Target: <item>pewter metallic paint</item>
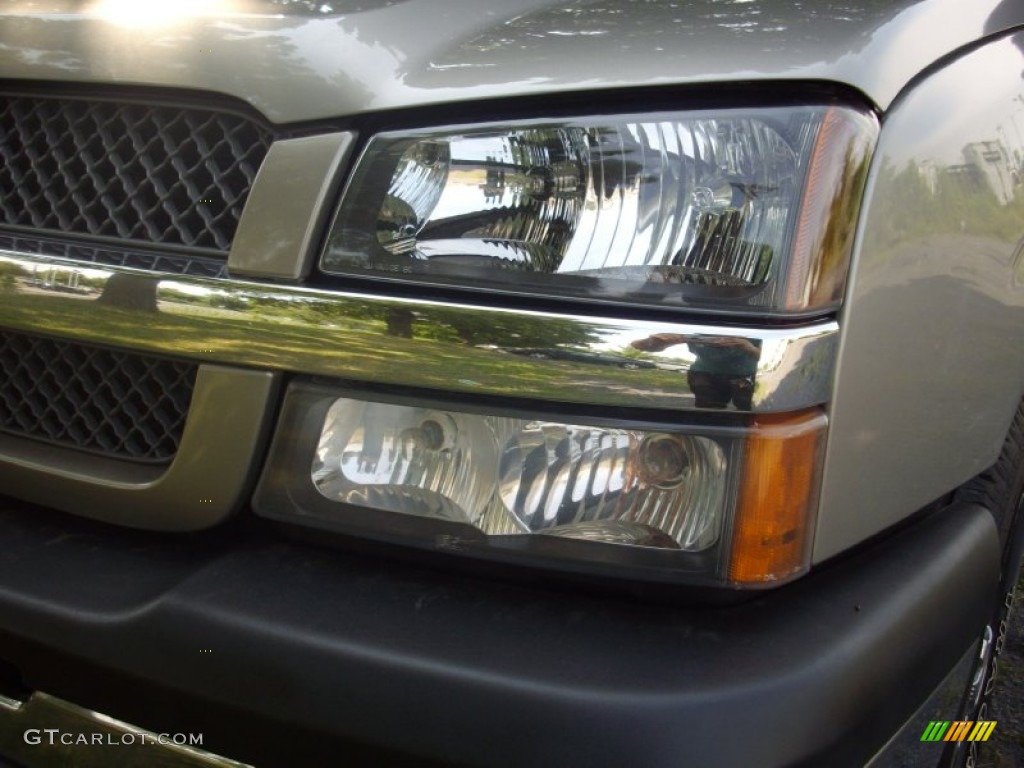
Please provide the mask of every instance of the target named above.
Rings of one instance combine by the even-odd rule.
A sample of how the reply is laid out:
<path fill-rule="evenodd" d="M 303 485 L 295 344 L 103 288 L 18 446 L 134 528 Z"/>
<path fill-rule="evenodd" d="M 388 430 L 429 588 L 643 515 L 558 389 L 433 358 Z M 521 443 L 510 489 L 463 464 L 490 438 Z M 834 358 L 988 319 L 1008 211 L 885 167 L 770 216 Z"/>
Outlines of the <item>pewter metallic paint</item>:
<path fill-rule="evenodd" d="M 790 0 L 692 0 L 688 2 L 508 0 L 496 4 L 470 0 L 345 1 L 329 3 L 340 15 L 270 13 L 267 2 L 251 6 L 256 13 L 192 17 L 161 26 L 132 23 L 82 11 L 96 3 L 16 2 L 0 18 L 0 76 L 9 78 L 170 86 L 203 89 L 237 96 L 277 123 L 340 117 L 398 108 L 528 95 L 715 82 L 821 80 L 844 83 L 863 92 L 878 107 L 886 109 L 910 80 L 950 52 L 1024 21 L 1024 4 L 1014 0 L 905 0 L 850 3 L 795 3 Z M 18 7 L 60 11 L 47 14 L 17 13 Z M 457 122 L 458 110 L 447 110 L 446 121 Z"/>
<path fill-rule="evenodd" d="M 178 452 L 170 466 L 148 466 L 122 462 L 0 433 L 0 488 L 15 489 L 19 497 L 38 504 L 113 523 L 154 530 L 177 531 L 201 529 L 220 523 L 242 505 L 271 426 L 273 406 L 279 380 L 278 374 L 206 364 L 199 369 L 190 411 Z"/>
<path fill-rule="evenodd" d="M 987 45 L 955 61 L 919 84 L 885 119 L 867 192 L 846 306 L 840 318 L 841 342 L 814 558 L 821 561 L 932 502 L 993 464 L 1024 391 L 1024 282 L 1015 279 L 1024 240 L 1023 189 L 993 179 L 1000 195 L 1016 194 L 1015 205 L 999 205 L 995 192 L 964 183 L 961 210 L 944 212 L 948 221 L 937 221 L 930 213 L 929 187 L 952 181 L 966 170 L 965 146 L 1005 138 L 1006 145 L 1024 152 L 1024 123 L 1024 32 Z M 907 168 L 912 164 L 919 168 L 918 194 L 906 194 Z M 979 232 L 982 224 L 1004 221 L 1004 231 Z"/>
<path fill-rule="evenodd" d="M 313 260 L 312 255 L 328 216 L 335 209 L 337 192 L 353 138 L 353 134 L 342 132 L 280 140 L 272 145 L 260 168 L 246 201 L 228 259 L 231 275 L 288 280 L 297 280 L 307 276 Z"/>

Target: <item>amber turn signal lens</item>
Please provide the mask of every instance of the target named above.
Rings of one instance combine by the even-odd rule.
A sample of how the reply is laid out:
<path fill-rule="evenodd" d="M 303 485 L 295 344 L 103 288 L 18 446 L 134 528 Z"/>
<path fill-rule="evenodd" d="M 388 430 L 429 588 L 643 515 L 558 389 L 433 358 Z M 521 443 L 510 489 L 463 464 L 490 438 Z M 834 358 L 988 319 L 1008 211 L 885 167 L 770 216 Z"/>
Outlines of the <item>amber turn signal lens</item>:
<path fill-rule="evenodd" d="M 731 554 L 729 560 L 729 580 L 737 584 L 750 585 L 765 584 L 789 578 L 806 570 L 809 564 L 814 515 L 827 420 L 820 410 L 797 414 L 762 416 L 757 418 L 746 441 L 744 465 L 734 520 Z"/>

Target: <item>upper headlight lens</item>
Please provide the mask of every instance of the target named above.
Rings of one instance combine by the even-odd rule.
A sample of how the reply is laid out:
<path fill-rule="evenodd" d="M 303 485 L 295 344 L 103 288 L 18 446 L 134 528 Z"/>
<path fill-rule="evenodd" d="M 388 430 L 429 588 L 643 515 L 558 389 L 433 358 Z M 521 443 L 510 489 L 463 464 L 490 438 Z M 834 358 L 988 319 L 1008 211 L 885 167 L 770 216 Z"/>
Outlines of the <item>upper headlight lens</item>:
<path fill-rule="evenodd" d="M 828 235 L 830 217 L 848 218 L 863 179 L 873 121 L 850 109 L 801 107 L 744 111 L 597 118 L 385 133 L 371 138 L 346 191 L 321 265 L 325 272 L 384 276 L 510 291 L 669 304 L 712 302 L 759 309 L 803 310 L 836 302 L 845 276 L 848 231 Z M 804 204 L 811 193 L 827 201 Z"/>

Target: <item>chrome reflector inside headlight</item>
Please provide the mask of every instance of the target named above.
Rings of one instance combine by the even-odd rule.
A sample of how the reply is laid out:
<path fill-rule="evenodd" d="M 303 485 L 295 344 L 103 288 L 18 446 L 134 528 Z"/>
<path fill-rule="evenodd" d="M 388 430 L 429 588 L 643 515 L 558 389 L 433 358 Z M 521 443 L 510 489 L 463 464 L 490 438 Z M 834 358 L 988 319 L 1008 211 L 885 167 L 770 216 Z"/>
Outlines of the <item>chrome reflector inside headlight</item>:
<path fill-rule="evenodd" d="M 290 385 L 267 465 L 254 499 L 254 509 L 264 517 L 345 534 L 488 560 L 520 562 L 553 570 L 585 572 L 611 577 L 687 583 L 756 585 L 787 580 L 808 568 L 826 418 L 818 408 L 786 415 L 704 417 L 690 424 L 559 418 L 550 414 L 500 412 L 406 398 L 387 399 L 340 390 L 325 383 L 298 381 Z"/>
<path fill-rule="evenodd" d="M 371 138 L 347 187 L 321 266 L 327 272 L 427 281 L 451 285 L 604 300 L 677 304 L 712 302 L 769 310 L 800 310 L 836 302 L 845 275 L 848 238 L 825 237 L 829 216 L 845 217 L 859 191 L 874 122 L 854 111 L 836 108 L 804 107 L 520 122 L 501 125 L 383 133 Z M 825 195 L 830 207 L 802 204 L 813 186 L 814 195 Z"/>

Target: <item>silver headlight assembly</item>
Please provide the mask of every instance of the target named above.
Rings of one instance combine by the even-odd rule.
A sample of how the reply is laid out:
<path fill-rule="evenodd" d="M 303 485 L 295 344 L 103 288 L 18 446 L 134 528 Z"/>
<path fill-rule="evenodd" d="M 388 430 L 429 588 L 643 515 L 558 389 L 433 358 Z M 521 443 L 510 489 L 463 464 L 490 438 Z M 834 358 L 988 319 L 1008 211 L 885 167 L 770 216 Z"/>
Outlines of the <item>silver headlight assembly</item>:
<path fill-rule="evenodd" d="M 369 139 L 345 191 L 320 267 L 326 272 L 522 294 L 673 307 L 711 307 L 717 311 L 806 313 L 835 307 L 844 285 L 855 212 L 877 123 L 871 117 L 851 109 L 835 107 L 788 107 L 782 108 L 529 121 L 381 133 Z"/>
<path fill-rule="evenodd" d="M 785 415 L 738 416 L 718 423 L 689 424 L 565 418 L 542 413 L 509 413 L 506 408 L 472 407 L 415 398 L 388 398 L 342 390 L 327 382 L 297 381 L 290 386 L 265 471 L 253 503 L 258 514 L 289 523 L 482 560 L 525 563 L 547 569 L 649 581 L 701 585 L 759 586 L 789 580 L 808 568 L 826 417 L 819 408 Z"/>
<path fill-rule="evenodd" d="M 543 119 L 383 132 L 367 139 L 341 197 L 319 264 L 320 272 L 345 278 L 346 291 L 406 283 L 395 318 L 367 318 L 401 340 L 443 347 L 453 373 L 475 387 L 472 400 L 457 395 L 460 387 L 417 379 L 415 356 L 389 394 L 372 392 L 355 369 L 348 381 L 299 379 L 292 382 L 254 503 L 257 513 L 283 522 L 485 561 L 525 564 L 590 577 L 699 586 L 759 587 L 788 581 L 809 569 L 827 419 L 824 406 L 833 362 L 831 345 L 786 364 L 776 348 L 737 337 L 736 328 L 773 317 L 790 320 L 828 317 L 842 301 L 860 199 L 878 126 L 871 114 L 847 107 L 820 105 Z M 619 315 L 660 310 L 740 318 L 720 333 L 687 334 L 684 327 L 634 318 L 636 337 L 624 343 L 604 334 L 588 342 L 532 344 L 534 325 L 475 340 L 464 329 L 506 314 L 542 325 L 548 315 L 521 310 L 524 296 L 552 304 L 602 305 Z M 510 392 L 481 386 L 465 367 L 486 348 L 539 356 L 548 370 L 574 372 L 572 395 L 560 394 L 528 377 Z M 597 363 L 620 359 L 636 366 L 636 375 L 621 379 L 623 408 L 604 412 L 595 393 L 603 380 Z M 484 319 L 471 300 L 439 301 L 457 291 L 475 291 L 497 307 Z M 514 360 L 479 359 L 488 376 L 514 370 Z M 650 396 L 663 392 L 694 395 L 675 409 Z M 459 319 L 438 329 L 428 317 L 448 312 Z M 668 347 L 677 350 L 671 360 L 657 357 Z"/>

